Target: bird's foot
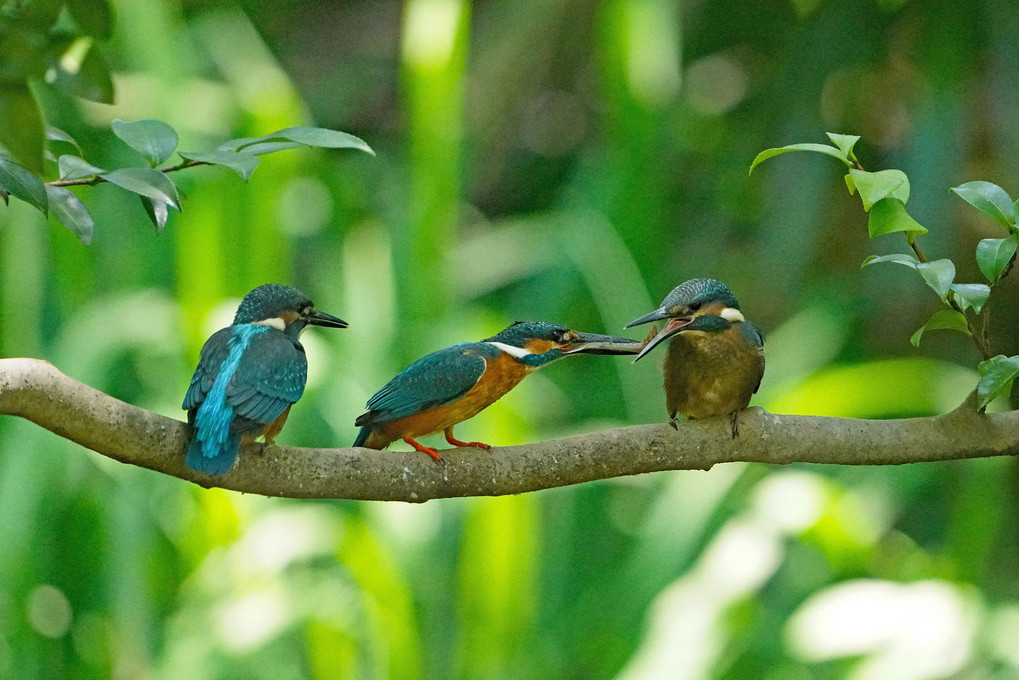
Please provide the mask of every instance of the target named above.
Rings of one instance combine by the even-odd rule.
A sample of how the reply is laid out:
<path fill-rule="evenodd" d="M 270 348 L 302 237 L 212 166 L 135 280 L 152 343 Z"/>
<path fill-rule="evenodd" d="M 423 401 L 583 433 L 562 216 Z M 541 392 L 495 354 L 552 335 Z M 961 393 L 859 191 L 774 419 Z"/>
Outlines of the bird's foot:
<path fill-rule="evenodd" d="M 675 416 L 673 414 L 668 422 L 671 427 L 675 430 L 678 431 L 678 422 Z"/>
<path fill-rule="evenodd" d="M 730 413 L 731 425 L 731 434 L 733 440 L 739 437 L 738 420 L 739 410 Z"/>
<path fill-rule="evenodd" d="M 473 447 L 487 450 L 492 449 L 490 445 L 480 442 L 466 442 L 456 439 L 453 434 L 452 428 L 447 428 L 444 432 L 445 438 L 448 443 L 456 447 Z"/>
<path fill-rule="evenodd" d="M 417 451 L 427 454 L 437 462 L 443 463 L 444 462 L 441 456 L 435 448 L 425 446 L 419 443 L 410 437 L 404 437 L 403 441 L 410 445 Z"/>

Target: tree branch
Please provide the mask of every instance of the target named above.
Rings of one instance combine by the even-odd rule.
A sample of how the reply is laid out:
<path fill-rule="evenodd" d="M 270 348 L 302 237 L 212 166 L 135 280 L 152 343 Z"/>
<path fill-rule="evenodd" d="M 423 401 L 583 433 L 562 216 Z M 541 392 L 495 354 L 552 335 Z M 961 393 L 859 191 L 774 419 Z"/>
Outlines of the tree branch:
<path fill-rule="evenodd" d="M 514 494 L 613 477 L 665 470 L 708 469 L 718 463 L 741 461 L 783 464 L 798 462 L 865 465 L 896 464 L 1019 454 L 1019 411 L 987 415 L 976 412 L 971 400 L 951 413 L 934 417 L 893 420 L 861 420 L 840 418 L 776 415 L 754 408 L 740 414 L 740 437 L 731 440 L 729 418 L 680 423 L 677 430 L 665 423 L 625 427 L 566 438 L 486 451 L 456 449 L 444 453 L 445 464 L 437 464 L 421 453 L 378 451 L 358 448 L 318 449 L 253 444 L 243 448 L 238 466 L 219 479 L 192 471 L 184 464 L 187 424 L 128 404 L 70 378 L 45 361 L 34 359 L 0 359 L 0 414 L 21 416 L 59 435 L 116 460 L 158 471 L 199 484 L 270 496 L 301 498 L 337 498 L 421 502 L 436 498 Z"/>

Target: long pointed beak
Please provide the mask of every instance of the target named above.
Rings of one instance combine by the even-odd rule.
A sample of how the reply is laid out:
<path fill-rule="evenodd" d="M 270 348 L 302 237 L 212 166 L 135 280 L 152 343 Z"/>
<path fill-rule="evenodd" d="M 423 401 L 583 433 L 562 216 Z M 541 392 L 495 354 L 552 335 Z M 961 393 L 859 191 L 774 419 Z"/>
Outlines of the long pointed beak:
<path fill-rule="evenodd" d="M 663 307 L 658 309 L 628 323 L 624 328 L 628 328 L 668 318 L 668 315 Z"/>
<path fill-rule="evenodd" d="M 307 318 L 307 323 L 312 325 L 335 328 L 347 328 L 348 323 L 336 317 L 320 311 L 314 310 Z"/>
<path fill-rule="evenodd" d="M 637 354 L 641 349 L 642 343 L 629 338 L 589 333 L 576 333 L 576 338 L 571 340 L 569 344 L 560 347 L 565 354 L 572 354 L 581 353 L 603 355 L 618 355 Z"/>
<path fill-rule="evenodd" d="M 633 363 L 639 360 L 654 348 L 662 342 L 680 331 L 692 322 L 692 319 L 688 317 L 663 317 L 667 319 L 665 327 L 647 343 L 634 359 Z M 639 318 L 636 322 L 646 323 Z"/>

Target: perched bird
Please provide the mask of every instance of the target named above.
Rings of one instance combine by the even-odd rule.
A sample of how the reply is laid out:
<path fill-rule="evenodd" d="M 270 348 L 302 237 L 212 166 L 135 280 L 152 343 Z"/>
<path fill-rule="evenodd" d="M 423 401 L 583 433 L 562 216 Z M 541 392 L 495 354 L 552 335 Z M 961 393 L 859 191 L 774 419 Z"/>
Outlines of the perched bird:
<path fill-rule="evenodd" d="M 308 297 L 292 287 L 276 284 L 264 284 L 245 295 L 230 326 L 217 331 L 205 343 L 182 405 L 188 412 L 188 421 L 192 428 L 192 437 L 185 461 L 192 469 L 214 475 L 224 475 L 234 464 L 241 443 L 252 441 L 262 435 L 270 445 L 282 428 L 292 405 L 302 397 L 307 377 L 307 359 L 299 338 L 308 325 L 341 328 L 348 327 L 343 320 L 316 310 Z"/>
<path fill-rule="evenodd" d="M 732 292 L 724 283 L 715 279 L 697 278 L 685 282 L 671 291 L 658 309 L 627 324 L 626 328 L 659 320 L 666 321 L 664 328 L 650 339 L 634 360 L 639 360 L 664 340 L 672 337 L 664 363 L 664 380 L 667 410 L 674 427 L 677 412 L 694 419 L 731 415 L 733 439 L 738 435 L 737 414 L 747 406 L 760 384 L 764 370 L 763 337 L 761 331 L 744 317 Z"/>
<path fill-rule="evenodd" d="M 408 366 L 366 402 L 367 411 L 354 421 L 361 429 L 353 445 L 381 449 L 401 438 L 416 449 L 438 461 L 442 458 L 435 448 L 422 445 L 415 438 L 440 431 L 444 432 L 446 441 L 456 447 L 469 446 L 488 449 L 489 445 L 479 442 L 462 442 L 453 436 L 453 426 L 476 415 L 508 392 L 533 371 L 553 361 L 572 354 L 636 354 L 643 345 L 627 338 L 576 332 L 563 326 L 544 322 L 517 322 L 496 335 L 481 341 L 456 344 L 429 354 Z"/>

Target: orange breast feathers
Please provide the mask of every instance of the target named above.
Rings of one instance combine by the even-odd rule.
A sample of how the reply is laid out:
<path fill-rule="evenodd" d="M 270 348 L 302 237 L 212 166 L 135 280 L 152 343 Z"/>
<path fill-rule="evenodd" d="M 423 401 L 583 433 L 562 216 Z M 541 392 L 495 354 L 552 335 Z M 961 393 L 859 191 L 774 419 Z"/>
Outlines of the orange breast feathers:
<path fill-rule="evenodd" d="M 486 358 L 486 370 L 476 384 L 461 398 L 449 404 L 430 409 L 384 425 L 378 428 L 373 435 L 390 442 L 403 437 L 414 438 L 441 431 L 456 424 L 473 417 L 507 393 L 523 380 L 535 368 L 519 363 L 506 353 L 501 353 L 497 359 L 490 360 Z"/>

